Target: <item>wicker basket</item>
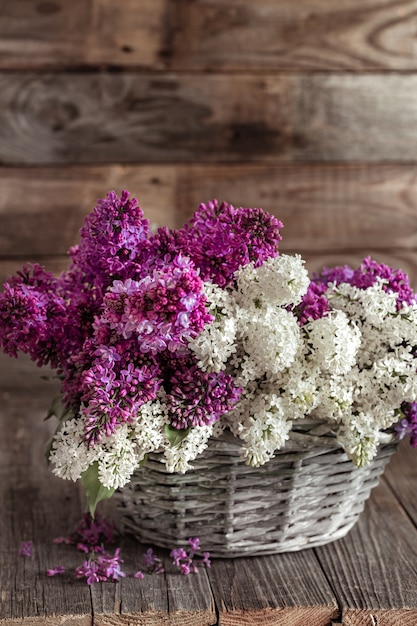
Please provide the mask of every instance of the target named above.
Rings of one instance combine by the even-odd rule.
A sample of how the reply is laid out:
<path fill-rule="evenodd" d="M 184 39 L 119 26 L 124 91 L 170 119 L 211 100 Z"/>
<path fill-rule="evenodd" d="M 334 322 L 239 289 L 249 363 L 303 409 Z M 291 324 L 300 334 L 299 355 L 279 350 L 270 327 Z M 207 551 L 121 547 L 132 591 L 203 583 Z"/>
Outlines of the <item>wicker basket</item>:
<path fill-rule="evenodd" d="M 125 531 L 133 535 L 141 542 L 163 547 L 185 546 L 189 537 L 199 537 L 203 548 L 216 557 L 231 557 L 268 554 L 298 550 L 324 544 L 344 536 L 356 522 L 372 489 L 377 483 L 396 445 L 391 435 L 384 435 L 377 456 L 369 466 L 358 470 L 340 448 L 328 426 L 320 423 L 305 420 L 293 431 L 285 449 L 259 469 L 246 466 L 241 456 L 241 443 L 230 434 L 211 441 L 205 452 L 193 462 L 194 469 L 184 474 L 169 474 L 157 455 L 151 455 L 145 467 L 135 474 L 132 481 L 116 495 Z"/>

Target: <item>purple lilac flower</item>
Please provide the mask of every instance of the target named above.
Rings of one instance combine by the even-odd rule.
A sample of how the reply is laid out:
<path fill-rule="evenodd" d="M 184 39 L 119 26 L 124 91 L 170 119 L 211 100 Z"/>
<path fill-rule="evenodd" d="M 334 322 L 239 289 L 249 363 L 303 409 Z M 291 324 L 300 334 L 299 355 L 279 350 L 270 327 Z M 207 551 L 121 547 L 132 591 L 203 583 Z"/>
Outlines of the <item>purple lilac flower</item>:
<path fill-rule="evenodd" d="M 202 426 L 214 423 L 225 413 L 230 410 L 239 399 L 242 389 L 235 387 L 233 378 L 222 371 L 218 373 L 201 371 L 195 364 L 188 365 L 183 362 L 176 372 L 170 377 L 170 391 L 167 395 L 167 401 L 171 417 L 171 424 L 174 428 L 183 429 L 193 426 Z"/>
<path fill-rule="evenodd" d="M 66 322 L 57 338 L 58 351 L 60 356 L 60 368 L 66 378 L 73 375 L 73 369 L 72 358 L 83 350 L 84 342 L 92 335 L 94 318 L 99 314 L 102 303 L 102 295 L 96 287 L 85 284 L 83 276 L 77 271 L 70 270 L 62 274 L 58 281 L 58 287 L 59 293 L 66 303 Z M 67 332 L 70 327 L 72 332 Z"/>
<path fill-rule="evenodd" d="M 58 359 L 56 339 L 65 324 L 66 316 L 64 300 L 57 294 L 57 282 L 51 273 L 47 272 L 39 265 L 26 264 L 18 274 L 7 281 L 0 296 L 0 346 L 8 355 L 16 357 L 19 351 L 30 354 L 31 359 L 42 365 L 50 363 L 52 367 L 58 367 Z"/>
<path fill-rule="evenodd" d="M 146 569 L 147 573 L 152 574 L 157 574 L 164 573 L 165 569 L 162 562 L 158 556 L 156 555 L 150 546 L 145 553 L 142 558 L 142 564 Z"/>
<path fill-rule="evenodd" d="M 301 326 L 302 326 L 310 321 L 325 317 L 330 309 L 327 298 L 323 296 L 328 286 L 323 283 L 318 283 L 310 282 L 307 292 L 302 298 L 301 303 L 295 308 L 294 312 L 298 319 Z"/>
<path fill-rule="evenodd" d="M 116 548 L 114 555 L 112 555 L 105 553 L 98 556 L 97 561 L 99 565 L 100 571 L 103 577 L 107 579 L 117 580 L 122 577 L 125 577 L 126 575 L 121 569 L 121 564 L 123 561 L 120 556 L 120 548 Z"/>
<path fill-rule="evenodd" d="M 91 585 L 96 582 L 101 582 L 99 581 L 107 579 L 100 577 L 99 572 L 99 567 L 98 563 L 90 559 L 83 562 L 83 564 L 75 569 L 75 575 L 77 579 L 86 578 L 87 585 Z"/>
<path fill-rule="evenodd" d="M 59 565 L 54 568 L 48 569 L 46 570 L 47 576 L 52 577 L 56 575 L 61 575 L 65 573 L 65 569 L 63 566 Z"/>
<path fill-rule="evenodd" d="M 170 552 L 170 556 L 173 560 L 173 564 L 177 567 L 179 567 L 182 574 L 187 575 L 192 572 L 197 573 L 198 571 L 197 564 L 202 564 L 209 568 L 211 565 L 210 556 L 209 552 L 204 552 L 203 558 L 196 560 L 195 557 L 195 552 L 200 548 L 200 542 L 199 538 L 189 538 L 188 543 L 190 547 L 188 554 L 184 548 L 175 548 Z"/>
<path fill-rule="evenodd" d="M 116 528 L 113 523 L 96 514 L 94 518 L 89 513 L 85 513 L 74 531 L 67 537 L 58 537 L 54 539 L 54 543 L 63 543 L 69 545 L 75 545 L 78 550 L 86 553 L 93 552 L 104 552 L 104 544 L 114 544 L 116 537 Z"/>
<path fill-rule="evenodd" d="M 76 266 L 80 268 L 89 283 L 105 289 L 116 279 L 123 280 L 140 272 L 142 255 L 146 249 L 149 230 L 148 220 L 144 219 L 143 212 L 137 202 L 136 198 L 130 197 L 130 193 L 124 190 L 119 198 L 114 191 L 109 192 L 106 198 L 99 200 L 93 212 L 88 215 L 81 230 L 80 246 L 72 251 L 73 260 Z"/>
<path fill-rule="evenodd" d="M 413 447 L 417 447 L 417 403 L 404 403 L 402 406 L 402 412 L 404 416 L 395 426 L 395 430 L 399 439 L 403 439 L 406 435 L 410 437 L 410 442 Z"/>
<path fill-rule="evenodd" d="M 236 269 L 252 261 L 259 267 L 267 258 L 278 256 L 278 244 L 281 239 L 279 229 L 283 226 L 281 222 L 271 215 L 258 208 L 235 208 L 231 205 L 224 202 L 220 205 L 216 199 L 206 204 L 201 204 L 191 220 L 181 231 L 179 235 L 182 250 L 191 258 L 200 270 L 202 279 L 206 281 L 212 281 L 223 287 L 233 282 Z"/>
<path fill-rule="evenodd" d="M 76 578 L 85 578 L 88 585 L 92 585 L 96 582 L 102 582 L 110 580 L 116 581 L 127 575 L 121 570 L 121 564 L 123 561 L 120 557 L 120 548 L 117 548 L 114 555 L 104 553 L 84 561 L 82 565 L 76 568 L 75 573 Z"/>
<path fill-rule="evenodd" d="M 31 541 L 21 541 L 20 545 L 19 554 L 21 556 L 23 556 L 31 558 L 33 555 L 33 542 Z"/>
<path fill-rule="evenodd" d="M 120 425 L 134 420 L 137 415 L 141 405 L 155 398 L 161 384 L 161 373 L 158 365 L 151 355 L 140 355 L 138 344 L 132 344 L 125 339 L 108 348 L 104 345 L 97 346 L 94 353 L 95 359 L 89 368 L 82 371 L 80 384 L 84 418 L 86 425 L 86 441 L 91 445 L 102 440 L 103 435 L 108 436 L 115 432 Z"/>
<path fill-rule="evenodd" d="M 387 282 L 383 287 L 385 291 L 395 293 L 397 300 L 397 310 L 399 310 L 405 305 L 409 305 L 416 302 L 416 297 L 410 285 L 408 276 L 401 270 L 396 270 L 382 263 L 378 263 L 369 257 L 365 257 L 358 269 L 354 270 L 348 266 L 336 267 L 331 269 L 323 268 L 321 274 L 315 276 L 314 280 L 319 283 L 328 284 L 334 282 L 337 284 L 343 283 L 347 283 L 360 289 L 366 289 L 375 284 L 378 278 L 382 279 Z"/>
<path fill-rule="evenodd" d="M 195 337 L 203 328 L 205 324 L 213 319 L 206 311 L 205 304 L 206 298 L 203 292 L 203 284 L 196 271 L 192 262 L 181 254 L 177 254 L 171 262 L 156 270 L 139 281 L 115 281 L 104 299 L 104 307 L 101 320 L 123 338 L 137 340 L 141 352 L 155 354 L 167 350 L 173 351 L 184 349 L 189 338 Z"/>

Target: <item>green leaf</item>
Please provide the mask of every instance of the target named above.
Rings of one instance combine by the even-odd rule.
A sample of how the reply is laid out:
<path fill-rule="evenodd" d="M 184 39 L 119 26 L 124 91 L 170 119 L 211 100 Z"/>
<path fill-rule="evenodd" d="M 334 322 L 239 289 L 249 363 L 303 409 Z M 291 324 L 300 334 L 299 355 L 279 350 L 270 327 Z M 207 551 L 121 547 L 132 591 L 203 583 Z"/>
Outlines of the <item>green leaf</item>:
<path fill-rule="evenodd" d="M 56 396 L 52 401 L 50 407 L 46 416 L 45 421 L 49 419 L 54 416 L 60 421 L 63 421 L 70 418 L 75 416 L 72 410 L 65 405 L 62 401 L 61 396 Z"/>
<path fill-rule="evenodd" d="M 166 436 L 172 448 L 173 447 L 178 447 L 181 443 L 188 435 L 192 427 L 185 429 L 179 430 L 168 424 L 166 424 L 164 428 Z"/>
<path fill-rule="evenodd" d="M 95 510 L 98 503 L 103 500 L 111 498 L 114 493 L 115 489 L 110 489 L 103 486 L 99 480 L 98 473 L 98 463 L 94 462 L 81 476 L 81 482 L 85 490 L 88 508 L 91 515 L 94 519 Z"/>

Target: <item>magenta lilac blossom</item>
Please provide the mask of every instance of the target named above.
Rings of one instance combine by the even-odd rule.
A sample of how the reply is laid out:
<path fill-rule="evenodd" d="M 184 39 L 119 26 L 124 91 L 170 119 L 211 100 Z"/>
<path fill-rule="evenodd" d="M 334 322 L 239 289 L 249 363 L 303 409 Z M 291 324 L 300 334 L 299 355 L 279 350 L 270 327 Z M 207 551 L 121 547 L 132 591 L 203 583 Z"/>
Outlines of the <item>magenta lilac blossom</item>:
<path fill-rule="evenodd" d="M 21 556 L 27 557 L 31 558 L 33 555 L 33 542 L 31 541 L 21 541 L 20 545 L 19 554 Z"/>
<path fill-rule="evenodd" d="M 259 208 L 236 208 L 224 202 L 220 204 L 216 199 L 205 204 L 201 204 L 189 223 L 183 230 L 182 248 L 200 270 L 202 279 L 211 281 L 223 287 L 233 282 L 235 270 L 253 261 L 257 267 L 262 264 L 267 258 L 278 256 L 278 244 L 281 239 L 279 231 L 283 226 L 279 220 Z"/>
<path fill-rule="evenodd" d="M 325 284 L 336 283 L 336 284 L 347 283 L 360 289 L 366 289 L 375 284 L 378 278 L 382 279 L 385 283 L 384 288 L 387 292 L 392 292 L 396 294 L 397 304 L 397 310 L 400 310 L 404 305 L 409 305 L 417 301 L 413 290 L 410 285 L 408 276 L 400 269 L 395 270 L 385 264 L 377 262 L 369 257 L 366 257 L 358 268 L 354 270 L 348 266 L 336 267 L 331 269 L 323 268 L 322 272 L 316 278 L 317 282 Z"/>

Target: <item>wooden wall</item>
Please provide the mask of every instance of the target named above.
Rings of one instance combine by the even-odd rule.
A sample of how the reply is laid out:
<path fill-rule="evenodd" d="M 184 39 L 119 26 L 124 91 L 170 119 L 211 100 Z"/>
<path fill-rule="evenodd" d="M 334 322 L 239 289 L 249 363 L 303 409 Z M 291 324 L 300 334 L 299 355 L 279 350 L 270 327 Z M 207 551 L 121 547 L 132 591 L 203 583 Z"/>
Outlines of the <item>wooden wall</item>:
<path fill-rule="evenodd" d="M 201 202 L 217 197 L 238 206 L 259 206 L 276 214 L 284 223 L 282 250 L 301 252 L 310 266 L 358 261 L 367 253 L 410 272 L 417 287 L 417 0 L 1 0 L 0 13 L 0 282 L 25 260 L 40 261 L 57 271 L 66 266 L 66 250 L 76 242 L 83 217 L 109 189 L 133 191 L 151 222 L 179 227 Z"/>

